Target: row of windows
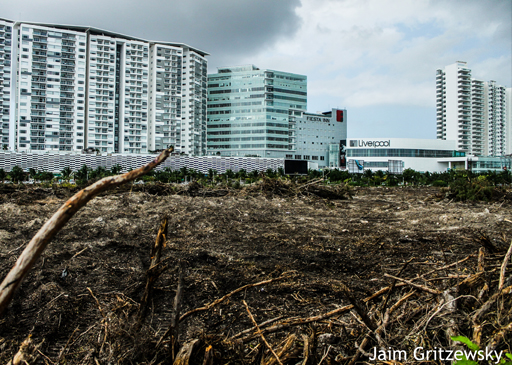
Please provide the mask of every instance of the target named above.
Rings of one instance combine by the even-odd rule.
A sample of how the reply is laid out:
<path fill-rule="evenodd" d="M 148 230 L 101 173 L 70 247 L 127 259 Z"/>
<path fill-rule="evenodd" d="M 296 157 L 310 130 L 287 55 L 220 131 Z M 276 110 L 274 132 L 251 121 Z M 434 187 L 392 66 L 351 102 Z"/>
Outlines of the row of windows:
<path fill-rule="evenodd" d="M 300 159 L 307 160 L 319 160 L 324 161 L 326 157 L 322 156 L 318 156 L 302 155 L 286 155 L 286 159 L 291 159 L 293 158 L 297 160 L 302 160 Z"/>
<path fill-rule="evenodd" d="M 254 101 L 252 102 L 248 102 L 232 103 L 212 104 L 208 105 L 209 108 L 225 108 L 243 106 L 258 105 L 262 105 L 262 101 Z"/>
<path fill-rule="evenodd" d="M 288 142 L 288 138 L 267 137 L 239 137 L 237 138 L 210 138 L 208 139 L 208 143 L 213 142 L 225 142 L 236 141 L 234 142 L 241 141 L 259 141 L 264 140 L 273 141 Z"/>
<path fill-rule="evenodd" d="M 470 167 L 473 169 L 501 169 L 506 166 L 508 170 L 512 168 L 511 161 L 510 159 L 502 159 L 504 160 L 496 161 L 473 161 L 469 162 Z"/>
<path fill-rule="evenodd" d="M 292 97 L 280 95 L 275 95 L 274 93 L 273 98 L 274 99 L 287 100 L 300 102 L 307 103 L 307 99 L 301 98 Z M 269 98 L 271 98 L 273 97 L 269 95 Z"/>
<path fill-rule="evenodd" d="M 288 150 L 288 144 L 283 145 L 281 144 L 231 144 L 227 144 L 225 145 L 218 145 L 208 146 L 209 151 L 210 150 L 215 149 L 249 149 L 253 148 L 258 149 L 264 148 L 275 149 L 284 149 Z"/>
<path fill-rule="evenodd" d="M 259 91 L 263 91 L 264 89 L 264 87 L 254 87 L 252 88 L 230 89 L 222 90 L 211 90 L 210 89 L 209 94 L 213 94 L 232 93 L 246 92 Z M 207 86 L 210 87 L 216 87 L 213 85 L 219 85 L 217 84 L 211 84 Z"/>
<path fill-rule="evenodd" d="M 460 152 L 448 150 L 435 150 L 413 149 L 396 149 L 374 148 L 369 148 L 367 149 L 347 149 L 347 156 L 350 157 L 427 157 L 432 158 L 455 157 L 465 157 L 465 152 Z"/>
<path fill-rule="evenodd" d="M 254 123 L 232 124 L 219 124 L 217 125 L 209 123 L 208 126 L 210 128 L 242 128 L 260 126 L 275 127 L 284 128 L 288 128 L 288 124 L 284 124 L 267 122 L 267 123 L 263 122 L 257 122 L 259 123 Z M 236 131 L 213 132 L 211 133 L 214 134 L 236 134 L 241 132 L 239 131 L 234 130 Z"/>
<path fill-rule="evenodd" d="M 246 134 L 276 134 L 287 135 L 289 134 L 288 129 L 284 131 L 280 130 L 260 129 L 258 130 L 249 130 L 229 131 L 225 131 L 213 132 L 209 131 L 208 134 L 209 136 L 214 135 L 225 135 Z"/>

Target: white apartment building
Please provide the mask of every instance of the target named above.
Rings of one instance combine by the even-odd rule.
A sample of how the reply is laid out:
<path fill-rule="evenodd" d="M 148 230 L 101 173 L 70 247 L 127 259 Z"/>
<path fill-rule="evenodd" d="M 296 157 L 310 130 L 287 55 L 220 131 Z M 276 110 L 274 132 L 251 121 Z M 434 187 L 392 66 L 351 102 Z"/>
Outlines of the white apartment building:
<path fill-rule="evenodd" d="M 459 61 L 436 71 L 436 81 L 437 139 L 450 140 L 456 141 L 457 150 L 465 152 L 470 155 L 479 156 L 499 156 L 512 153 L 510 127 L 512 123 L 512 114 L 507 112 L 510 108 L 509 104 L 511 90 L 497 84 L 493 81 L 484 81 L 473 78 L 466 62 Z"/>
<path fill-rule="evenodd" d="M 13 27 L 19 38 L 13 34 L 13 49 L 18 51 L 16 64 L 13 63 L 13 71 L 18 77 L 11 90 L 16 96 L 16 147 L 18 151 L 70 151 L 82 149 L 84 145 L 85 105 L 86 35 L 77 31 L 56 29 L 51 27 L 20 23 Z"/>
<path fill-rule="evenodd" d="M 192 155 L 204 155 L 206 150 L 206 86 L 207 53 L 180 43 L 149 41 L 90 27 L 14 22 L 0 19 L 0 99 L 2 122 L 2 148 L 16 151 L 79 151 L 89 148 L 105 153 L 128 153 L 139 154 L 162 149 L 174 144 L 176 152 Z"/>
<path fill-rule="evenodd" d="M 487 116 L 488 132 L 488 155 L 498 156 L 512 153 L 512 149 L 507 149 L 507 139 L 509 146 L 511 137 L 510 133 L 510 115 L 507 116 L 507 90 L 505 87 L 497 85 L 495 81 L 489 81 L 486 85 L 487 102 L 486 109 L 488 117 Z M 510 95 L 510 88 L 508 92 Z"/>
<path fill-rule="evenodd" d="M 149 114 L 150 119 L 154 121 L 151 125 L 149 132 L 149 150 L 156 150 L 164 149 L 167 145 L 181 146 L 181 120 L 182 105 L 181 107 L 183 49 L 179 47 L 168 46 L 164 45 L 157 45 L 151 49 L 150 58 L 151 58 L 150 67 L 150 91 L 153 96 L 149 105 L 150 109 Z"/>
<path fill-rule="evenodd" d="M 0 150 L 8 150 L 10 146 L 15 146 L 15 135 L 14 130 L 9 126 L 11 125 L 10 118 L 11 101 L 13 98 L 11 95 L 12 62 L 11 58 L 12 46 L 12 31 L 13 23 L 11 22 L 0 19 Z"/>

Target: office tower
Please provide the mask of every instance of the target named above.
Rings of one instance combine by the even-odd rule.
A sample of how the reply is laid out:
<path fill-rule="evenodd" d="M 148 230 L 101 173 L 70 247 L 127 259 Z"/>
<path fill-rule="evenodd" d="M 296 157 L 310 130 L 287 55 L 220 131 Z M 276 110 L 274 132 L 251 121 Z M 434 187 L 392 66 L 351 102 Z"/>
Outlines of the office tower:
<path fill-rule="evenodd" d="M 296 148 L 294 139 L 295 123 L 289 120 L 289 115 L 293 115 L 295 111 L 299 114 L 307 110 L 307 76 L 272 70 L 263 70 L 251 65 L 219 68 L 217 73 L 208 76 L 208 155 L 235 156 L 284 157 L 288 153 Z"/>
<path fill-rule="evenodd" d="M 511 133 L 510 135 L 511 114 L 507 112 L 510 103 L 506 87 L 496 85 L 496 81 L 484 81 L 472 78 L 471 71 L 465 62 L 458 61 L 456 63 L 437 70 L 436 77 L 437 138 L 445 140 L 455 140 L 457 144 L 457 150 L 476 156 L 499 156 L 512 153 L 510 147 Z"/>
<path fill-rule="evenodd" d="M 17 22 L 0 19 L 0 91 L 2 147 L 10 150 L 25 151 L 80 151 L 86 149 L 107 153 L 144 153 L 161 150 L 174 144 L 176 152 L 192 155 L 204 155 L 206 151 L 206 125 L 207 53 L 181 43 L 165 42 L 154 42 L 90 27 Z"/>

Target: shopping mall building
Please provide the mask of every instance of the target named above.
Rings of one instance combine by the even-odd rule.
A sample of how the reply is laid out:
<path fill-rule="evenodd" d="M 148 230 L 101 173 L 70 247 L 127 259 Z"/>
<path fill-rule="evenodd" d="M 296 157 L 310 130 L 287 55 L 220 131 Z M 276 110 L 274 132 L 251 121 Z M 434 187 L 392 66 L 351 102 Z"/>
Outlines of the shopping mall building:
<path fill-rule="evenodd" d="M 493 157 L 482 157 L 468 155 L 464 152 L 457 151 L 455 140 L 426 139 L 380 138 L 360 138 L 358 139 L 347 139 L 346 153 L 347 167 L 350 172 L 361 173 L 368 169 L 373 171 L 382 170 L 394 173 L 399 173 L 408 168 L 422 172 L 442 172 L 451 169 L 469 169 L 475 172 L 498 171 L 505 169 L 511 169 L 511 156 Z"/>

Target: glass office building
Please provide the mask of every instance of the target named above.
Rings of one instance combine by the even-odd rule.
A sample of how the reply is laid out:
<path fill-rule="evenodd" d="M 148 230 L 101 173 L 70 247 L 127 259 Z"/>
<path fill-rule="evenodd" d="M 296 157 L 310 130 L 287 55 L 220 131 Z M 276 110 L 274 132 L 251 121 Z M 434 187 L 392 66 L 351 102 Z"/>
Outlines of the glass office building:
<path fill-rule="evenodd" d="M 249 156 L 284 158 L 286 154 L 295 149 L 295 143 L 293 139 L 296 124 L 290 120 L 289 116 L 294 113 L 307 110 L 307 76 L 271 70 L 263 70 L 251 65 L 244 66 L 219 68 L 217 73 L 208 75 L 207 150 L 207 155 L 234 156 Z"/>

